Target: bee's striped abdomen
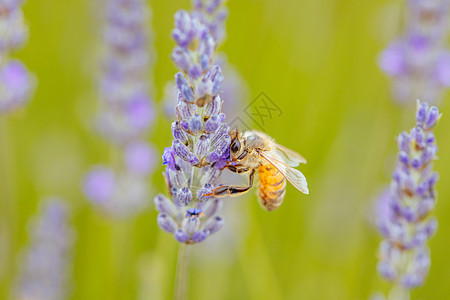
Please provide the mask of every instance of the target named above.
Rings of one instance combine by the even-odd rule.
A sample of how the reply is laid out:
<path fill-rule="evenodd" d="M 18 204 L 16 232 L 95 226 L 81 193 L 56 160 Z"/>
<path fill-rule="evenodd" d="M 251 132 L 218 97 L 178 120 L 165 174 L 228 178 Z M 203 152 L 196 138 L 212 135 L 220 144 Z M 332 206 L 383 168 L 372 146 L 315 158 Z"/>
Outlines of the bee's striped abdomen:
<path fill-rule="evenodd" d="M 258 168 L 259 179 L 258 190 L 259 201 L 263 207 L 270 211 L 277 209 L 283 202 L 286 190 L 286 178 L 272 165 L 268 164 L 262 166 Z"/>

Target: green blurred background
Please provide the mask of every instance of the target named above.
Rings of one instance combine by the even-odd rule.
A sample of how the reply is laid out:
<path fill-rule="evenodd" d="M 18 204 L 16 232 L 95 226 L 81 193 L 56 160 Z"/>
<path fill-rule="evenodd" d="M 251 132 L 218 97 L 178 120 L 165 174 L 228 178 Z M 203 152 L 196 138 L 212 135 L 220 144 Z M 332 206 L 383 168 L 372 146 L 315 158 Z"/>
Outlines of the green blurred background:
<path fill-rule="evenodd" d="M 373 201 L 390 179 L 396 153 L 395 137 L 400 131 L 412 128 L 414 121 L 414 105 L 406 108 L 395 105 L 391 100 L 388 80 L 376 66 L 377 55 L 399 31 L 402 20 L 403 1 L 316 0 L 312 1 L 282 0 L 230 0 L 228 4 L 230 14 L 227 24 L 228 38 L 221 48 L 248 83 L 251 100 L 263 91 L 285 112 L 264 129 L 279 142 L 303 154 L 309 163 L 301 169 L 309 181 L 310 195 L 306 196 L 289 187 L 285 202 L 278 211 L 269 213 L 260 208 L 253 193 L 249 197 L 227 200 L 225 212 L 226 228 L 201 244 L 193 246 L 190 289 L 190 299 L 366 299 L 376 290 L 386 291 L 390 288 L 376 273 L 376 252 L 381 239 L 372 222 Z M 95 212 L 81 193 L 81 178 L 91 165 L 108 161 L 109 145 L 94 133 L 90 125 L 96 106 L 94 78 L 98 43 L 99 4 L 89 0 L 68 1 L 42 0 L 25 3 L 24 12 L 31 31 L 29 43 L 17 54 L 38 77 L 38 87 L 32 102 L 22 111 L 0 121 L 0 297 L 8 299 L 21 249 L 28 245 L 27 221 L 37 210 L 40 198 L 57 194 L 67 199 L 73 208 L 73 223 L 77 232 L 72 299 L 168 299 L 172 297 L 177 243 L 171 236 L 159 230 L 156 224 L 156 212 L 150 208 L 137 217 L 124 221 L 114 221 Z M 450 139 L 445 134 L 450 128 L 448 99 L 443 99 L 440 108 L 444 115 L 436 132 L 440 156 L 435 165 L 440 174 L 438 186 L 439 199 L 435 213 L 440 223 L 437 235 L 430 240 L 432 266 L 426 285 L 412 292 L 413 299 L 444 299 L 450 292 L 449 236 L 450 232 L 449 203 L 450 186 L 446 186 L 450 173 Z M 149 2 L 152 7 L 157 59 L 154 74 L 154 98 L 161 103 L 165 83 L 172 78 L 176 70 L 169 57 L 175 42 L 169 37 L 176 9 L 191 7 L 188 0 L 153 1 Z M 152 141 L 161 152 L 170 142 L 170 122 L 161 114 L 153 129 Z M 160 166 L 153 179 L 154 193 L 165 192 Z"/>

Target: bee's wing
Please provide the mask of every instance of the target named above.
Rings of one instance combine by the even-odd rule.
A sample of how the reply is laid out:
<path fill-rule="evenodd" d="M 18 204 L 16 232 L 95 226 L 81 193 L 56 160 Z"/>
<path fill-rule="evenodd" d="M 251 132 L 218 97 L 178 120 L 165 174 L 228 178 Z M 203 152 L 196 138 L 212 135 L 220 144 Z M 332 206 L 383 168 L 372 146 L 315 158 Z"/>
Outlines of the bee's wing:
<path fill-rule="evenodd" d="M 281 158 L 282 158 L 284 162 L 288 165 L 292 167 L 295 167 L 302 163 L 305 164 L 307 162 L 305 158 L 296 152 L 284 146 L 277 144 L 276 145 L 276 150 L 274 150 L 278 153 L 275 155 Z"/>
<path fill-rule="evenodd" d="M 283 159 L 276 156 L 271 153 L 265 152 L 260 152 L 260 155 L 276 168 L 292 185 L 300 191 L 305 194 L 310 194 L 307 186 L 307 182 L 305 176 L 299 171 L 287 165 L 282 161 Z"/>

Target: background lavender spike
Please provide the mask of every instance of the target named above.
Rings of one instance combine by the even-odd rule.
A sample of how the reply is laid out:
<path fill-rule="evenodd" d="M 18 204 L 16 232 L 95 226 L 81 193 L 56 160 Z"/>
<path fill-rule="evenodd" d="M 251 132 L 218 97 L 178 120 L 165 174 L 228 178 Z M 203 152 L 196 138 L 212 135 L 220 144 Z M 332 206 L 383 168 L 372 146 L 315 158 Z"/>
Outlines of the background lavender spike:
<path fill-rule="evenodd" d="M 21 6 L 23 1 L 3 1 L 0 4 L 0 113 L 7 113 L 24 106 L 31 96 L 36 80 L 34 75 L 30 74 L 24 65 L 19 60 L 11 60 L 9 57 L 10 53 L 19 48 L 25 43 L 28 38 L 28 30 L 25 25 Z"/>
<path fill-rule="evenodd" d="M 43 204 L 39 215 L 29 223 L 30 246 L 22 255 L 22 259 L 20 262 L 20 270 L 13 295 L 13 299 L 59 300 L 68 297 L 70 293 L 70 283 L 72 264 L 72 249 L 75 239 L 75 234 L 69 223 L 69 211 L 65 202 L 60 199 L 49 199 Z"/>
<path fill-rule="evenodd" d="M 221 170 L 216 167 L 216 161 L 226 158 L 230 140 L 228 125 L 223 120 L 221 111 L 222 101 L 219 95 L 220 87 L 223 78 L 220 66 L 210 63 L 216 47 L 216 41 L 206 24 L 193 13 L 180 10 L 175 14 L 175 28 L 172 33 L 177 45 L 172 56 L 176 64 L 182 71 L 175 76 L 179 94 L 176 109 L 178 121 L 173 123 L 171 127 L 174 138 L 172 146 L 165 149 L 163 156 L 163 162 L 166 166 L 165 176 L 172 199 L 159 195 L 155 197 L 155 205 L 160 214 L 158 218 L 158 223 L 163 230 L 172 233 L 177 241 L 190 244 L 202 242 L 211 234 L 219 230 L 223 224 L 223 219 L 217 215 L 220 209 L 221 201 L 212 197 L 206 197 L 202 195 L 219 184 Z"/>
<path fill-rule="evenodd" d="M 403 34 L 393 41 L 380 55 L 379 66 L 392 80 L 393 96 L 399 102 L 412 104 L 412 99 L 426 99 L 431 102 L 435 102 L 440 99 L 443 89 L 450 86 L 450 53 L 446 47 L 448 20 L 448 14 L 450 6 L 450 1 L 446 0 L 438 1 L 427 1 L 407 0 L 407 23 Z"/>
<path fill-rule="evenodd" d="M 437 195 L 435 187 L 438 176 L 433 170 L 433 162 L 436 158 L 437 148 L 433 131 L 440 117 L 437 107 L 429 107 L 427 103 L 417 101 L 416 126 L 409 133 L 405 132 L 399 135 L 398 139 L 399 155 L 397 166 L 393 174 L 390 190 L 379 199 L 378 212 L 378 226 L 385 239 L 380 246 L 380 260 L 378 264 L 378 270 L 381 276 L 388 280 L 393 282 L 395 291 L 412 289 L 423 284 L 427 275 L 430 265 L 430 258 L 429 249 L 426 242 L 435 232 L 437 228 L 437 220 L 429 215 L 435 204 Z"/>
<path fill-rule="evenodd" d="M 120 162 L 116 162 L 111 166 L 96 166 L 86 176 L 84 182 L 84 193 L 93 205 L 109 215 L 119 217 L 125 217 L 133 215 L 139 212 L 148 205 L 149 189 L 147 185 L 149 175 L 154 171 L 154 148 L 144 140 L 155 117 L 153 101 L 150 97 L 150 91 L 148 70 L 151 66 L 149 47 L 151 43 L 151 36 L 147 28 L 150 11 L 143 0 L 107 0 L 104 18 L 105 22 L 103 30 L 103 54 L 101 64 L 101 77 L 99 81 L 99 110 L 97 120 L 97 128 L 102 136 L 109 142 L 117 147 L 123 158 Z"/>

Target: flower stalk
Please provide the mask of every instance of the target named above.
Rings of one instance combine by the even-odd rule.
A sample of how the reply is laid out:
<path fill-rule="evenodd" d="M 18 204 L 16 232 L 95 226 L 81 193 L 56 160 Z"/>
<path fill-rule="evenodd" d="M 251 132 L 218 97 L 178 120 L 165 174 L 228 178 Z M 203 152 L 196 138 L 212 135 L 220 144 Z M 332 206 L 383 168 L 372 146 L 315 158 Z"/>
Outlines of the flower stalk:
<path fill-rule="evenodd" d="M 188 299 L 189 274 L 190 254 L 191 247 L 185 244 L 180 243 L 178 247 L 178 255 L 177 260 L 175 280 L 175 284 L 174 299 L 179 300 L 183 300 Z"/>

